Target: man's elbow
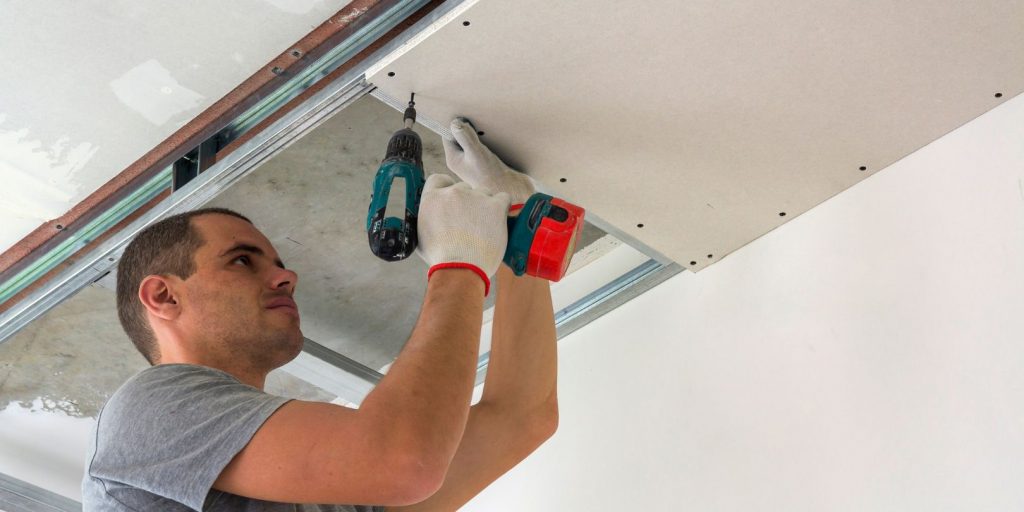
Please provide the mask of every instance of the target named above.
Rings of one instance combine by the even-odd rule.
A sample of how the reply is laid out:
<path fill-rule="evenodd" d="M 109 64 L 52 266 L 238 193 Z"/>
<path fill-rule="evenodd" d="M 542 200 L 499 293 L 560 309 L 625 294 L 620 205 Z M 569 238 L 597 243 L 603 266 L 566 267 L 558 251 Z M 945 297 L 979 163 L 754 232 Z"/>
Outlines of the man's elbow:
<path fill-rule="evenodd" d="M 393 465 L 394 471 L 392 477 L 395 484 L 393 488 L 395 492 L 389 504 L 394 506 L 415 504 L 425 500 L 437 492 L 444 482 L 448 464 L 433 454 L 416 453 L 412 450 L 399 456 Z"/>
<path fill-rule="evenodd" d="M 536 409 L 529 421 L 531 426 L 530 431 L 530 437 L 537 447 L 538 447 L 554 435 L 558 428 L 559 420 L 559 413 L 557 400 L 552 398 Z"/>

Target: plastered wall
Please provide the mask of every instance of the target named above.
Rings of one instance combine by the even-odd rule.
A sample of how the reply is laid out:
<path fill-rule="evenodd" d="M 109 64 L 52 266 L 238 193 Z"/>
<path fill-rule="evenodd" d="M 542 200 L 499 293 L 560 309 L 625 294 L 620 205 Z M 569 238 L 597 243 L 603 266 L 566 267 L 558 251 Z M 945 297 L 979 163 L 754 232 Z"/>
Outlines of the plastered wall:
<path fill-rule="evenodd" d="M 550 442 L 464 509 L 475 512 L 529 511 L 694 510 L 735 511 L 948 510 L 1024 510 L 1024 220 L 1024 97 L 1018 97 L 794 220 L 698 274 L 683 273 L 563 340 L 560 352 L 561 429 Z"/>

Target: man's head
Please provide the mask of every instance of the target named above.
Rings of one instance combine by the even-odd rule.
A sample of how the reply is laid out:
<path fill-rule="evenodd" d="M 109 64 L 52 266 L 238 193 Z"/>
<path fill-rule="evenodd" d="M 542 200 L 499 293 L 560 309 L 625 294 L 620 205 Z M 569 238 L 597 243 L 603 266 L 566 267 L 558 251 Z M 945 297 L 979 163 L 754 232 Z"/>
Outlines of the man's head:
<path fill-rule="evenodd" d="M 173 361 L 187 361 L 218 367 L 229 366 L 268 371 L 294 358 L 301 349 L 302 341 L 297 308 L 291 300 L 298 276 L 284 267 L 271 244 L 244 216 L 226 209 L 211 208 L 189 212 L 167 218 L 145 229 L 127 247 L 118 265 L 117 304 L 121 324 L 131 340 L 151 364 Z"/>

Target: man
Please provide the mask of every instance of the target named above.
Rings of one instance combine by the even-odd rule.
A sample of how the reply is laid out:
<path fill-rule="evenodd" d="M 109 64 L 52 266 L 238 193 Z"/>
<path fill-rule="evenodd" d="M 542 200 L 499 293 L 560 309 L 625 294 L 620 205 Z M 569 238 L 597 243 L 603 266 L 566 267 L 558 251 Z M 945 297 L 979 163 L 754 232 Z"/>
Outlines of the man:
<path fill-rule="evenodd" d="M 423 192 L 419 230 L 420 254 L 429 265 L 428 286 L 420 317 L 407 343 L 390 370 L 356 410 L 327 403 L 290 400 L 261 392 L 267 373 L 293 359 L 302 348 L 298 309 L 292 298 L 299 277 L 282 263 L 268 240 L 241 215 L 218 208 L 170 217 L 140 233 L 126 250 L 118 267 L 118 314 L 127 333 L 152 366 L 133 377 L 111 396 L 99 416 L 83 482 L 84 510 L 178 511 L 183 510 L 223 511 L 455 510 L 512 467 L 554 433 L 557 423 L 555 331 L 548 282 L 527 276 L 517 277 L 500 263 L 507 239 L 506 214 L 534 191 L 529 178 L 508 168 L 480 142 L 470 124 L 456 118 L 450 125 L 455 141 L 444 141 L 448 166 L 467 182 L 457 184 L 444 175 L 431 176 Z M 484 299 L 495 272 L 498 280 L 490 363 L 482 400 L 470 408 L 478 351 Z M 373 504 L 367 506 L 297 504 Z"/>

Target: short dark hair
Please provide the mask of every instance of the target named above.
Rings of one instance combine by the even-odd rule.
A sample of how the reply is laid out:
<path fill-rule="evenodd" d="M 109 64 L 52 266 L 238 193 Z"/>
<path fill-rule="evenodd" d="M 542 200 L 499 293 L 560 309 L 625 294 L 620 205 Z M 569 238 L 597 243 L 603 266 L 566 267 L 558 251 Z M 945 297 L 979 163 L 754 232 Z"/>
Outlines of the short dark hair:
<path fill-rule="evenodd" d="M 230 209 L 210 207 L 186 212 L 166 218 L 144 229 L 129 243 L 118 264 L 116 291 L 118 316 L 123 329 L 139 351 L 152 366 L 160 356 L 154 333 L 148 321 L 145 309 L 138 297 L 140 282 L 149 275 L 174 275 L 185 280 L 196 271 L 194 253 L 206 242 L 190 222 L 193 217 L 210 214 L 220 214 L 233 216 L 252 223 L 248 218 Z"/>

